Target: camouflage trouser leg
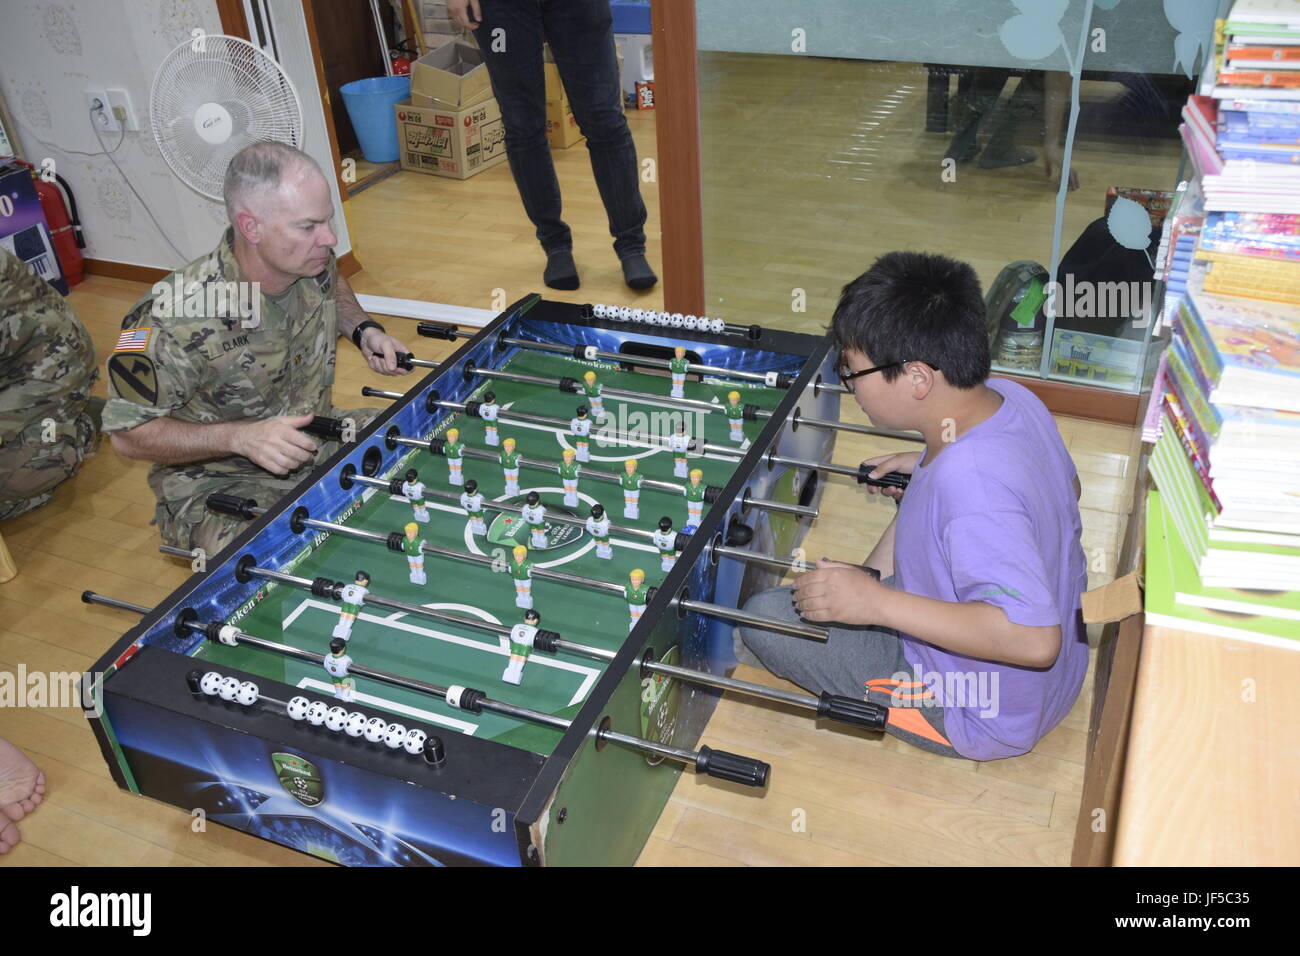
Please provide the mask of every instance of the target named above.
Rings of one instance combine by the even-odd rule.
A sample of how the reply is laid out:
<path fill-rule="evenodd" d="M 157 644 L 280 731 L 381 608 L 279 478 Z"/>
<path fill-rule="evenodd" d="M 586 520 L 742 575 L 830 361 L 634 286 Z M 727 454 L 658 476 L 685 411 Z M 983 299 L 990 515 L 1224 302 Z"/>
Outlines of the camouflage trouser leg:
<path fill-rule="evenodd" d="M 268 474 L 263 478 L 242 478 L 233 476 L 205 475 L 188 482 L 184 498 L 159 499 L 155 519 L 165 544 L 188 549 L 202 548 L 207 556 L 214 556 L 243 531 L 252 522 L 212 513 L 205 508 L 208 495 L 219 492 L 241 498 L 253 498 L 262 508 L 270 508 L 297 485 L 313 469 L 326 461 L 338 451 L 341 443 L 330 441 L 322 443 L 312 463 L 283 478 Z M 338 418 L 351 417 L 359 431 L 378 413 L 375 409 L 331 410 L 330 415 Z"/>
<path fill-rule="evenodd" d="M 51 435 L 44 423 L 34 423 L 0 447 L 0 520 L 15 517 L 48 503 L 58 485 L 75 474 L 86 457 L 94 453 L 98 432 L 89 416 L 83 413 L 75 418 L 70 425 L 59 424 Z"/>

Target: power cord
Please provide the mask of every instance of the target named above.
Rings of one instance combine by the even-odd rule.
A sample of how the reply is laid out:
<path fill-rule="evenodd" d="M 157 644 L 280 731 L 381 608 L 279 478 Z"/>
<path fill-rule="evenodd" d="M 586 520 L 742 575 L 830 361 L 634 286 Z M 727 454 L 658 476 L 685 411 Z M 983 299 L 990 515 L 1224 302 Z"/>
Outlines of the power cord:
<path fill-rule="evenodd" d="M 122 130 L 118 146 L 111 152 L 107 150 L 100 134 L 94 115 L 97 111 L 102 113 L 105 109 L 104 104 L 100 103 L 98 107 L 91 107 L 88 111 L 91 128 L 105 155 L 110 161 L 137 200 L 144 209 L 162 237 L 178 258 L 178 264 L 183 265 L 188 261 L 187 257 L 183 254 L 171 240 L 154 215 L 146 202 L 120 167 L 113 154 L 120 145 L 126 130 Z"/>

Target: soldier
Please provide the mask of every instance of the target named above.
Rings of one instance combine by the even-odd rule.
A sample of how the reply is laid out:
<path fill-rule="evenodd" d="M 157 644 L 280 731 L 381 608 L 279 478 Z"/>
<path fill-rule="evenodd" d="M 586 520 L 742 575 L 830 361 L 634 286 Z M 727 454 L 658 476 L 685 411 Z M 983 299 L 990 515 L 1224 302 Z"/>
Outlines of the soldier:
<path fill-rule="evenodd" d="M 49 502 L 58 484 L 73 476 L 97 443 L 102 402 L 88 397 L 98 375 L 92 338 L 60 295 L 14 255 L 0 247 L 0 520 L 19 515 Z"/>
<path fill-rule="evenodd" d="M 245 148 L 230 162 L 223 189 L 230 227 L 214 251 L 160 282 L 124 317 L 122 335 L 107 363 L 109 399 L 104 412 L 104 428 L 120 456 L 154 462 L 148 481 L 157 499 L 155 518 L 165 544 L 217 552 L 245 526 L 241 520 L 209 514 L 203 504 L 216 491 L 253 498 L 268 507 L 338 448 L 336 442 L 319 443 L 300 430 L 315 415 L 350 418 L 359 429 L 374 415 L 373 409 L 339 410 L 330 404 L 338 335 L 349 336 L 376 373 L 403 374 L 396 357 L 408 350 L 362 311 L 334 259 L 333 209 L 327 182 L 311 157 L 283 144 L 263 142 Z"/>

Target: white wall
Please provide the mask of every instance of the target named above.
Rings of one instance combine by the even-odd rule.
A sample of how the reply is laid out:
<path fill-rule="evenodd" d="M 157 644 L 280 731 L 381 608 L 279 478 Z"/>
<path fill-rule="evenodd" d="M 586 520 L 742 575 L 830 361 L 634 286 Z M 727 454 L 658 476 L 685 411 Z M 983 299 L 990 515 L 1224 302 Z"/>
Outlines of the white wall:
<path fill-rule="evenodd" d="M 173 175 L 159 151 L 148 124 L 149 93 L 154 71 L 167 53 L 198 27 L 210 33 L 222 32 L 215 0 L 5 0 L 0 38 L 0 87 L 15 121 L 22 157 L 33 163 L 50 156 L 75 193 L 87 241 L 86 258 L 172 269 L 214 247 L 226 225 L 224 207 L 193 191 Z M 114 158 L 178 251 L 173 251 L 95 139 L 82 94 L 87 87 L 128 89 L 141 128 L 139 132 L 115 133 L 101 133 Z M 329 144 L 312 127 L 310 116 L 321 111 L 314 75 L 299 59 L 290 72 L 309 117 L 306 147 L 329 170 Z M 342 230 L 339 254 L 350 249 L 336 196 L 336 221 Z M 283 12 L 291 18 L 299 7 L 295 4 Z"/>

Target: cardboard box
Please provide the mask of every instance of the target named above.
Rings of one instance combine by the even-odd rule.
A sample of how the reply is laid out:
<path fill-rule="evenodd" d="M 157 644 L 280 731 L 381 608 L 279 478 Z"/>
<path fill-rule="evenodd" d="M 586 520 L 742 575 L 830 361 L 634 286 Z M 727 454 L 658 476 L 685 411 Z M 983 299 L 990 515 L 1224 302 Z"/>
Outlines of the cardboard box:
<path fill-rule="evenodd" d="M 430 51 L 413 62 L 411 70 L 412 104 L 417 107 L 446 108 L 459 110 L 483 102 L 492 96 L 490 80 L 481 52 L 472 44 L 457 40 Z"/>
<path fill-rule="evenodd" d="M 464 180 L 506 160 L 504 130 L 497 101 L 490 97 L 463 109 L 421 106 L 408 101 L 395 106 L 401 169 L 426 173 Z"/>

